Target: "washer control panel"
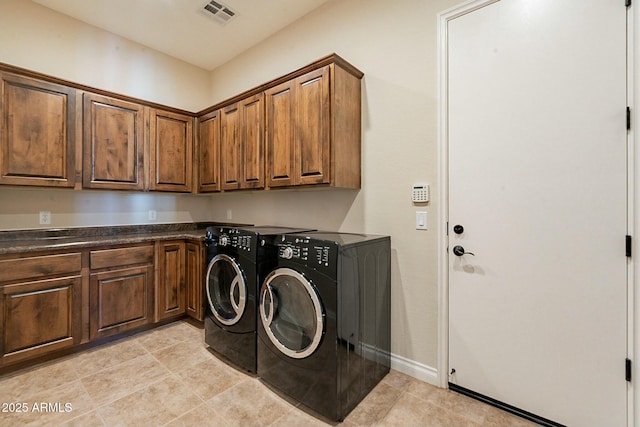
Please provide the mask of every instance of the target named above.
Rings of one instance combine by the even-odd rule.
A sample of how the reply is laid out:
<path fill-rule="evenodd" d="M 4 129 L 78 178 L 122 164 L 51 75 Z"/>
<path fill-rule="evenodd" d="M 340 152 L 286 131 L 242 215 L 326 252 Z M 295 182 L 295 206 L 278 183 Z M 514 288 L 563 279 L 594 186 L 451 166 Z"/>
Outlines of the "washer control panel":
<path fill-rule="evenodd" d="M 228 247 L 247 252 L 254 252 L 256 249 L 257 238 L 255 234 L 241 229 L 221 227 L 215 230 L 218 237 L 218 246 L 223 247 Z"/>

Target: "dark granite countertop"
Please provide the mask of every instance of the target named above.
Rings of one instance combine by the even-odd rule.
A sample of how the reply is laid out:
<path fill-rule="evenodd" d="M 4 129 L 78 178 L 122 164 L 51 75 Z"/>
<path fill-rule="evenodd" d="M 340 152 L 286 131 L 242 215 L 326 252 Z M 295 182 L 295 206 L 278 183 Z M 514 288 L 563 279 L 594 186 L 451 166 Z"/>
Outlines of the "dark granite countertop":
<path fill-rule="evenodd" d="M 203 240 L 208 226 L 230 225 L 214 222 L 198 222 L 196 223 L 184 223 L 118 226 L 28 230 L 8 231 L 0 231 L 0 255 L 40 251 L 82 248 L 97 246 L 144 243 L 159 240 L 177 240 L 186 239 Z"/>

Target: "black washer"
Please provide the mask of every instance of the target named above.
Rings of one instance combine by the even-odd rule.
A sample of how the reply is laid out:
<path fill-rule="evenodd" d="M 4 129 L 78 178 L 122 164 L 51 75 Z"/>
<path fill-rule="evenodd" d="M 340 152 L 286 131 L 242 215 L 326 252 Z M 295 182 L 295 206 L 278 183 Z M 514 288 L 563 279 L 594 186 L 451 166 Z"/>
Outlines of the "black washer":
<path fill-rule="evenodd" d="M 304 229 L 266 226 L 258 227 L 222 227 L 208 227 L 206 240 L 207 266 L 205 277 L 205 342 L 214 352 L 228 362 L 242 369 L 253 373 L 257 372 L 256 339 L 258 286 L 261 278 L 275 265 L 277 254 L 273 245 L 267 242 L 284 233 L 305 231 Z"/>

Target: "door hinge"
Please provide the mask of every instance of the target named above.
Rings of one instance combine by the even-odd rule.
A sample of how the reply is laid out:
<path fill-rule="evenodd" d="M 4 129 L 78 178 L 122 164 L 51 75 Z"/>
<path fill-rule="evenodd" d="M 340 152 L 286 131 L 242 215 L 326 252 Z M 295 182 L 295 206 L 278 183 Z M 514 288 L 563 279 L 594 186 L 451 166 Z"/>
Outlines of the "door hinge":
<path fill-rule="evenodd" d="M 631 257 L 632 255 L 632 238 L 630 235 L 626 235 L 625 248 L 625 252 L 627 257 Z"/>
<path fill-rule="evenodd" d="M 625 244 L 625 253 L 627 257 L 631 257 L 632 255 L 632 238 L 630 235 L 626 235 Z"/>
<path fill-rule="evenodd" d="M 625 5 L 627 8 L 631 6 L 632 2 L 632 0 L 625 0 Z"/>
<path fill-rule="evenodd" d="M 629 130 L 631 129 L 631 111 L 630 107 L 627 107 L 626 110 L 626 129 Z"/>
<path fill-rule="evenodd" d="M 629 358 L 625 359 L 625 378 L 627 382 L 631 382 L 632 378 L 632 362 Z"/>

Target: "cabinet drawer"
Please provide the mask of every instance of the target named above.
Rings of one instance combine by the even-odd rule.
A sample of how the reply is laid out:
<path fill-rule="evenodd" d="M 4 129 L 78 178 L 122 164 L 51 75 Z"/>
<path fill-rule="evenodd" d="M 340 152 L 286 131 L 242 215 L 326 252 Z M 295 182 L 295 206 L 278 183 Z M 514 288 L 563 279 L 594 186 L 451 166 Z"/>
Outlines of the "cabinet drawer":
<path fill-rule="evenodd" d="M 4 282 L 23 279 L 38 278 L 45 276 L 69 274 L 78 274 L 81 270 L 81 253 L 70 253 L 68 254 L 44 255 L 42 256 L 4 260 L 0 260 L 0 282 Z"/>
<path fill-rule="evenodd" d="M 143 264 L 148 264 L 153 262 L 154 252 L 153 246 L 149 245 L 150 246 L 143 246 L 122 248 L 90 251 L 90 267 L 92 270 L 112 267 L 119 267 L 128 265 Z"/>

